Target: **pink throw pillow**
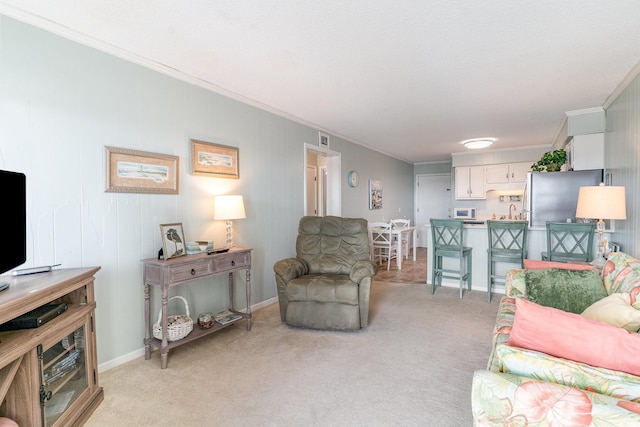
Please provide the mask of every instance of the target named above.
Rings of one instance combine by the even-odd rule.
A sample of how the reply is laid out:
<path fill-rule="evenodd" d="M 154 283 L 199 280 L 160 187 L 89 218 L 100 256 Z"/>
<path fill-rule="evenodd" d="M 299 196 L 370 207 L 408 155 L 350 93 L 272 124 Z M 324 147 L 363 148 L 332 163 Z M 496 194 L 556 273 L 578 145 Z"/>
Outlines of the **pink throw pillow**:
<path fill-rule="evenodd" d="M 640 376 L 640 363 L 637 356 L 640 352 L 640 335 L 605 323 L 585 318 L 579 315 L 562 311 L 554 308 L 541 306 L 530 301 L 519 298 L 516 301 L 516 308 L 513 326 L 507 342 L 508 345 L 542 352 L 553 356 L 584 363 L 592 366 L 606 368 Z"/>
<path fill-rule="evenodd" d="M 538 260 L 524 259 L 524 269 L 541 269 L 554 268 L 572 270 L 591 270 L 597 267 L 589 264 L 579 264 Z"/>

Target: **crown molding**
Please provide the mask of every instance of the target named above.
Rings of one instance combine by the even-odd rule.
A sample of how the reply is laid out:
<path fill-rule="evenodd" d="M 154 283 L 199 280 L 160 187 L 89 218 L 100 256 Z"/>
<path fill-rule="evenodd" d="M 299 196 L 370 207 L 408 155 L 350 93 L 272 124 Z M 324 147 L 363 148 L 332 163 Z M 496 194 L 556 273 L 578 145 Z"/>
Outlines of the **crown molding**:
<path fill-rule="evenodd" d="M 195 77 L 180 70 L 134 53 L 76 31 L 55 22 L 10 6 L 0 4 L 0 14 L 72 41 L 95 49 L 168 76 L 204 89 L 217 94 L 273 114 L 311 128 L 327 133 L 335 137 L 412 165 L 412 161 L 403 158 L 331 130 L 269 105 L 224 88 L 206 80 Z"/>
<path fill-rule="evenodd" d="M 640 75 L 640 60 L 631 69 L 627 74 L 624 79 L 620 82 L 612 93 L 608 96 L 603 105 L 603 107 L 605 110 L 610 107 L 617 98 L 631 83 L 634 79 Z"/>

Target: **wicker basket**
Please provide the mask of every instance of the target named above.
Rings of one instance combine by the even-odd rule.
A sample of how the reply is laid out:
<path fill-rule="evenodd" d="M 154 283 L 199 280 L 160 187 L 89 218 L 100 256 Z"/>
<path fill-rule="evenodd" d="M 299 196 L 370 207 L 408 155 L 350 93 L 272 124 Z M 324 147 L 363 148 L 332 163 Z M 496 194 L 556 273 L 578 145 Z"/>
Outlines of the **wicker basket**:
<path fill-rule="evenodd" d="M 168 341 L 175 341 L 185 338 L 193 329 L 193 321 L 189 316 L 189 305 L 185 298 L 178 296 L 174 296 L 169 298 L 168 302 L 176 298 L 182 300 L 185 306 L 186 314 L 178 315 L 173 315 L 167 316 L 167 337 Z M 162 311 L 160 309 L 157 322 L 153 326 L 153 336 L 158 339 L 162 340 L 162 326 L 161 322 L 162 318 Z"/>

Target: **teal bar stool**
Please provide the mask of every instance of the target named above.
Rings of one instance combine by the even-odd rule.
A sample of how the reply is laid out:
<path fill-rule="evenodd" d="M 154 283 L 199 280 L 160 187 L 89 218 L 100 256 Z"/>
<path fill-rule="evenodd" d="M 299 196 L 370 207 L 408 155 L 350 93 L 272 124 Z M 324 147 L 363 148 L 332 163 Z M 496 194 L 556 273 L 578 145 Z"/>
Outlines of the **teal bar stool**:
<path fill-rule="evenodd" d="M 471 291 L 472 275 L 472 248 L 463 246 L 464 229 L 462 220 L 445 219 L 430 219 L 433 246 L 432 253 L 432 278 L 431 293 L 434 294 L 436 285 L 436 279 L 438 287 L 442 285 L 442 278 L 459 279 L 460 299 L 463 295 L 463 285 L 466 280 L 468 290 Z M 444 268 L 443 261 L 444 257 L 453 257 L 459 259 L 459 269 L 448 268 Z"/>
<path fill-rule="evenodd" d="M 487 281 L 488 297 L 487 302 L 491 302 L 492 287 L 497 279 L 504 284 L 506 276 L 496 274 L 495 266 L 497 262 L 518 264 L 520 268 L 524 268 L 524 261 L 526 255 L 528 223 L 524 221 L 501 221 L 487 220 L 488 238 L 488 270 Z"/>
<path fill-rule="evenodd" d="M 593 258 L 593 247 L 595 227 L 596 223 L 578 223 L 546 222 L 547 240 L 547 251 L 541 254 L 543 260 L 562 262 L 573 261 L 590 262 Z"/>

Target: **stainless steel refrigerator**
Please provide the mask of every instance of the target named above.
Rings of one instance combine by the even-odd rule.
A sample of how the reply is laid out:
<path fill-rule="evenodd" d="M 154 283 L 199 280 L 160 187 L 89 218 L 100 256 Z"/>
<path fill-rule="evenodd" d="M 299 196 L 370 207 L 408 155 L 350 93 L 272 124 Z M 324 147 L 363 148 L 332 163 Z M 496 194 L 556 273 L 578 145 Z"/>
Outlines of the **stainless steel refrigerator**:
<path fill-rule="evenodd" d="M 523 205 L 527 213 L 528 222 L 530 227 L 545 227 L 547 221 L 565 222 L 569 219 L 573 222 L 577 221 L 575 217 L 579 190 L 583 186 L 592 186 L 599 185 L 603 180 L 603 169 L 588 170 L 561 172 L 529 172 L 526 185 Z"/>

